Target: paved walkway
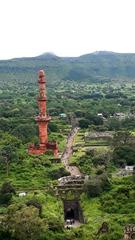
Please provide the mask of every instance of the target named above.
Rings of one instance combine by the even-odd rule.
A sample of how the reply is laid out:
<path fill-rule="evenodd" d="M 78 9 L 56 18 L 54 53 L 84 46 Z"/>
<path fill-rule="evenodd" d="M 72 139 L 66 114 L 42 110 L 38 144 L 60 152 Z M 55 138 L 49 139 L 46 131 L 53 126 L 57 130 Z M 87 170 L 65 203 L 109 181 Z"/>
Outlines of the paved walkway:
<path fill-rule="evenodd" d="M 75 220 L 74 224 L 70 225 L 72 224 L 69 224 L 65 223 L 65 228 L 67 229 L 76 228 L 80 226 L 81 224 L 79 221 Z"/>
<path fill-rule="evenodd" d="M 73 142 L 75 137 L 79 130 L 79 129 L 80 128 L 76 127 L 72 130 L 71 130 L 70 134 L 68 136 L 66 148 L 61 158 L 61 160 L 63 163 L 66 169 L 66 170 L 70 172 L 71 176 L 78 175 L 82 175 L 78 168 L 75 166 L 70 166 L 69 164 L 69 160 L 73 153 Z"/>
<path fill-rule="evenodd" d="M 73 153 L 73 147 L 74 139 L 79 130 L 79 129 L 80 128 L 76 127 L 72 129 L 68 136 L 67 141 L 67 142 L 65 150 L 62 155 L 61 160 L 65 167 L 68 172 L 70 172 L 71 176 L 73 177 L 70 177 L 74 179 L 73 176 L 77 176 L 77 178 L 80 176 L 82 176 L 81 172 L 80 172 L 78 167 L 72 165 L 71 167 L 69 164 L 69 160 Z M 80 221 L 75 220 L 74 224 L 67 224 L 67 222 L 65 222 L 65 227 L 67 230 L 70 229 L 79 227 L 81 225 Z M 70 185 L 67 185 L 67 187 L 70 187 Z M 66 185 L 64 185 L 65 187 L 66 189 Z M 66 177 L 69 178 L 69 177 L 70 176 Z M 76 189 L 76 184 L 75 187 Z M 68 184 L 68 181 L 67 182 Z"/>

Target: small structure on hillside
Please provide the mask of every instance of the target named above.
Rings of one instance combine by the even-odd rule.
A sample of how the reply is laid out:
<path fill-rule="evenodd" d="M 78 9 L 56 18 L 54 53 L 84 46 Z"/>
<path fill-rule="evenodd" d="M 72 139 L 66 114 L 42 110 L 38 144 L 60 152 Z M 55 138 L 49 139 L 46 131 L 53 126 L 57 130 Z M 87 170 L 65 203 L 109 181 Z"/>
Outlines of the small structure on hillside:
<path fill-rule="evenodd" d="M 135 225 L 129 225 L 125 226 L 124 232 L 124 236 L 123 240 L 130 240 L 135 239 Z"/>
<path fill-rule="evenodd" d="M 62 118 L 66 118 L 67 116 L 68 115 L 64 113 L 60 113 L 59 116 Z"/>
<path fill-rule="evenodd" d="M 117 112 L 113 115 L 120 120 L 124 120 L 127 116 L 128 115 L 122 112 Z"/>
<path fill-rule="evenodd" d="M 98 113 L 97 116 L 103 118 L 103 113 Z"/>
<path fill-rule="evenodd" d="M 39 115 L 35 117 L 35 119 L 38 125 L 39 133 L 39 144 L 37 145 L 32 144 L 30 145 L 28 150 L 29 154 L 36 154 L 38 155 L 43 154 L 48 150 L 52 150 L 54 154 L 55 157 L 57 157 L 58 153 L 58 147 L 56 142 L 49 142 L 48 139 L 48 124 L 51 119 L 51 118 L 48 114 L 47 116 L 46 107 L 46 100 L 47 102 L 46 93 L 46 83 L 45 74 L 43 70 L 40 70 L 38 75 L 39 77 L 38 81 L 39 85 L 39 94 L 38 99 Z"/>
<path fill-rule="evenodd" d="M 114 132 L 113 131 L 109 131 L 99 132 L 94 131 L 92 132 L 86 132 L 85 135 L 85 141 L 96 140 L 111 140 L 113 137 Z"/>
<path fill-rule="evenodd" d="M 84 184 L 85 178 L 85 176 L 79 175 L 75 175 L 73 176 L 68 176 L 62 177 L 58 179 L 59 185 L 60 186 L 65 186 L 72 185 L 75 184 L 73 185 L 78 184 Z"/>
<path fill-rule="evenodd" d="M 125 169 L 127 172 L 131 172 L 132 173 L 134 169 L 134 166 L 130 166 L 126 165 L 125 168 Z"/>
<path fill-rule="evenodd" d="M 20 192 L 19 195 L 19 197 L 23 197 L 27 195 L 27 193 L 25 192 Z"/>
<path fill-rule="evenodd" d="M 130 166 L 126 165 L 125 167 L 120 169 L 116 175 L 121 177 L 122 176 L 128 176 L 133 174 L 135 166 L 134 168 L 134 166 Z"/>
<path fill-rule="evenodd" d="M 102 234 L 110 232 L 109 231 L 109 227 L 107 222 L 103 222 L 101 227 L 99 229 L 96 235 L 98 236 Z"/>

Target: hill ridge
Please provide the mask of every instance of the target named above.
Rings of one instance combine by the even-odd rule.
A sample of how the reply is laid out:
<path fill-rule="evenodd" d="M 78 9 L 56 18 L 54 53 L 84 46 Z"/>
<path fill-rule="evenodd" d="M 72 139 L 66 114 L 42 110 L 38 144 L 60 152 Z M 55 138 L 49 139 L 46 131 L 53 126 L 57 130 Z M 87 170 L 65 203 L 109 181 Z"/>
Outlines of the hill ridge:
<path fill-rule="evenodd" d="M 75 81 L 79 81 L 91 83 L 106 82 L 115 81 L 119 79 L 119 81 L 133 81 L 135 78 L 135 53 L 117 53 L 105 51 L 96 52 L 79 56 L 80 57 L 59 57 L 54 54 L 50 53 L 45 53 L 41 55 L 34 57 L 30 57 L 16 58 L 8 60 L 0 60 L 0 78 L 3 78 L 3 74 L 7 74 L 10 81 L 10 75 L 14 75 L 18 78 L 20 77 L 19 73 L 29 73 L 34 74 L 40 69 L 46 69 L 49 76 L 50 81 L 54 82 L 66 80 Z"/>

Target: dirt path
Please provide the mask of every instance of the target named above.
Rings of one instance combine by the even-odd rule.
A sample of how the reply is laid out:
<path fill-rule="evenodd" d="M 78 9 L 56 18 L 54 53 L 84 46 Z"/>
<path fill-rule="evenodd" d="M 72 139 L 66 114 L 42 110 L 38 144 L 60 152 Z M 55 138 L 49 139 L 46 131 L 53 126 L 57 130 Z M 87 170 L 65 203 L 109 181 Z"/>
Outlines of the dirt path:
<path fill-rule="evenodd" d="M 75 137 L 79 130 L 79 129 L 80 128 L 76 127 L 72 130 L 71 131 L 68 137 L 67 142 L 66 148 L 61 158 L 61 160 L 64 165 L 66 169 L 66 170 L 70 172 L 71 176 L 78 175 L 82 175 L 78 168 L 75 166 L 69 166 L 69 160 L 73 153 L 73 142 Z"/>

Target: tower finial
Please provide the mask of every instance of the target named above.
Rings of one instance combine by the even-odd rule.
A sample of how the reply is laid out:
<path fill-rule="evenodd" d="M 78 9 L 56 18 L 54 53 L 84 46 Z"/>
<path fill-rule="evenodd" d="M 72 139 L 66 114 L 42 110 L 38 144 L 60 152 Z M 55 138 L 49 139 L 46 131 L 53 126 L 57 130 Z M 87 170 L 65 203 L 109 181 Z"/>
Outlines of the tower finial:
<path fill-rule="evenodd" d="M 44 70 L 39 70 L 38 74 L 39 78 L 42 77 L 46 76 L 45 75 L 45 74 Z"/>

